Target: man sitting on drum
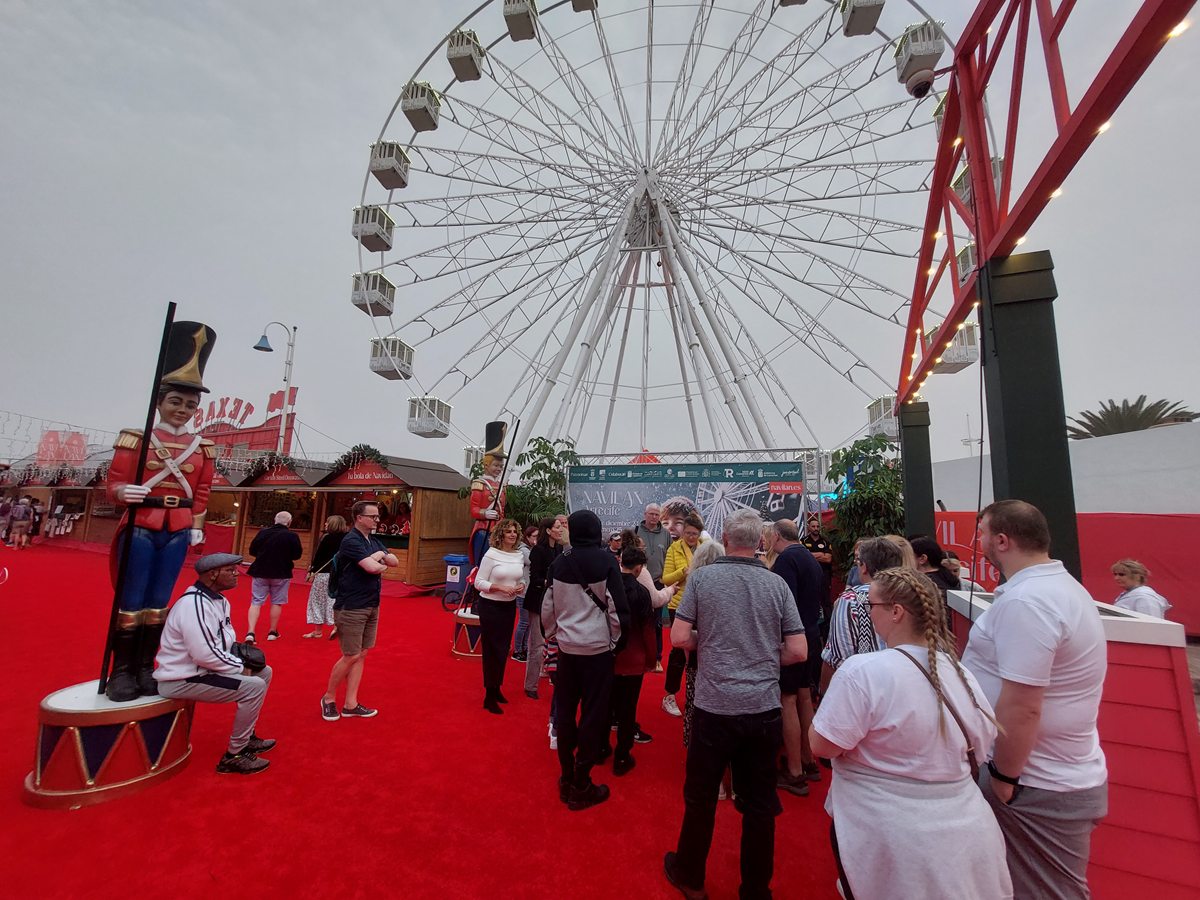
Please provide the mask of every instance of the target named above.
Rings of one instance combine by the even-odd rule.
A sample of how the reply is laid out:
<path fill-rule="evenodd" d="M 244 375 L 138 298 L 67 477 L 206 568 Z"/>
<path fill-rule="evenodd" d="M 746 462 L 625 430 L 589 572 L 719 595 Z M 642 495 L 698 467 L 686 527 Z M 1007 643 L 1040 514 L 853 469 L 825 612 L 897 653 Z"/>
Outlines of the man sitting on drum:
<path fill-rule="evenodd" d="M 239 575 L 237 566 L 244 558 L 227 552 L 201 556 L 194 565 L 199 579 L 171 607 L 161 638 L 154 675 L 161 695 L 170 698 L 215 703 L 237 702 L 237 707 L 228 749 L 217 765 L 216 772 L 224 774 L 252 774 L 264 770 L 270 763 L 256 755 L 273 749 L 277 741 L 256 737 L 255 727 L 272 675 L 269 665 L 253 672 L 233 650 L 235 634 L 230 618 L 230 604 L 221 592 L 236 587 Z"/>

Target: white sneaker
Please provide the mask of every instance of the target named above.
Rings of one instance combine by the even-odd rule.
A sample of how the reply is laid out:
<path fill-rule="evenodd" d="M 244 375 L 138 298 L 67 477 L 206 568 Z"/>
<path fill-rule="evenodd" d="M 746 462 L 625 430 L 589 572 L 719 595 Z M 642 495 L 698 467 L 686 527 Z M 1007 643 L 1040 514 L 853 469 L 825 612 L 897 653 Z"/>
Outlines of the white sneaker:
<path fill-rule="evenodd" d="M 557 750 L 558 746 L 558 740 L 556 731 L 552 725 L 548 728 L 550 750 Z"/>
<path fill-rule="evenodd" d="M 681 717 L 682 713 L 679 709 L 674 695 L 668 694 L 662 699 L 662 707 L 664 711 L 673 716 L 677 717 Z"/>

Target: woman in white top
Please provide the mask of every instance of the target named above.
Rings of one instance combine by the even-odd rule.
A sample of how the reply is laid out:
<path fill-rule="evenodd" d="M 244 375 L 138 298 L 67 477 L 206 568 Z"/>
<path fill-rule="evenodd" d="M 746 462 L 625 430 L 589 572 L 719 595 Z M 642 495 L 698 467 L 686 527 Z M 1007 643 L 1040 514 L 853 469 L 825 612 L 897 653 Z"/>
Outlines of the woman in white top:
<path fill-rule="evenodd" d="M 489 547 L 479 564 L 475 576 L 474 585 L 481 595 L 476 607 L 480 622 L 482 667 L 485 691 L 484 708 L 494 714 L 502 714 L 499 704 L 508 702 L 501 691 L 514 625 L 516 606 L 515 598 L 524 594 L 525 560 L 520 550 L 521 528 L 517 521 L 505 518 L 495 523 L 489 535 Z"/>
<path fill-rule="evenodd" d="M 1163 597 L 1146 584 L 1151 572 L 1137 560 L 1123 559 L 1114 564 L 1111 569 L 1117 584 L 1123 591 L 1113 603 L 1117 607 L 1159 618 L 1165 618 L 1166 611 L 1171 608 L 1171 604 Z"/>
<path fill-rule="evenodd" d="M 886 569 L 874 574 L 869 595 L 871 621 L 889 649 L 849 657 L 836 671 L 809 731 L 813 753 L 833 760 L 834 776 L 825 807 L 834 819 L 831 835 L 842 896 L 859 900 L 922 900 L 953 897 L 957 900 L 1002 900 L 1013 896 L 1002 833 L 989 806 L 972 778 L 968 750 L 985 760 L 997 733 L 993 712 L 974 677 L 958 664 L 939 592 L 929 577 L 908 569 Z"/>

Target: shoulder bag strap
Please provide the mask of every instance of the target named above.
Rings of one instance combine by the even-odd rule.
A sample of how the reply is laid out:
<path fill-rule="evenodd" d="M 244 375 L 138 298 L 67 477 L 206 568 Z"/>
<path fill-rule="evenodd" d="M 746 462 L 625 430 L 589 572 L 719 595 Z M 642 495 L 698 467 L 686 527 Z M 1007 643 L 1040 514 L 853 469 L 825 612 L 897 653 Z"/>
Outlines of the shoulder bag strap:
<path fill-rule="evenodd" d="M 578 569 L 577 563 L 570 554 L 565 554 L 565 558 L 570 566 L 578 584 L 582 587 L 595 605 L 607 616 L 609 611 L 607 603 L 596 594 L 583 578 Z"/>
<path fill-rule="evenodd" d="M 900 653 L 909 659 L 923 674 L 937 693 L 941 698 L 946 708 L 951 714 L 961 730 L 967 745 L 967 755 L 973 780 L 978 780 L 979 766 L 974 748 L 969 734 L 962 719 L 949 700 L 938 688 L 931 675 L 911 654 L 901 648 L 894 648 Z"/>

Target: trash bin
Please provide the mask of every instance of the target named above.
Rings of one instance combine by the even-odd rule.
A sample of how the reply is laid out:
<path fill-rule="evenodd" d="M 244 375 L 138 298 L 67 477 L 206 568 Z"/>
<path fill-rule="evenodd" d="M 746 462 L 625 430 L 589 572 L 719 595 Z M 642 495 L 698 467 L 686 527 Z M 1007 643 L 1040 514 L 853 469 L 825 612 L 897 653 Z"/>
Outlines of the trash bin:
<path fill-rule="evenodd" d="M 452 554 L 444 557 L 447 567 L 446 574 L 445 595 L 448 599 L 452 593 L 458 597 L 462 597 L 465 587 L 467 578 L 470 572 L 469 559 L 466 555 Z"/>

